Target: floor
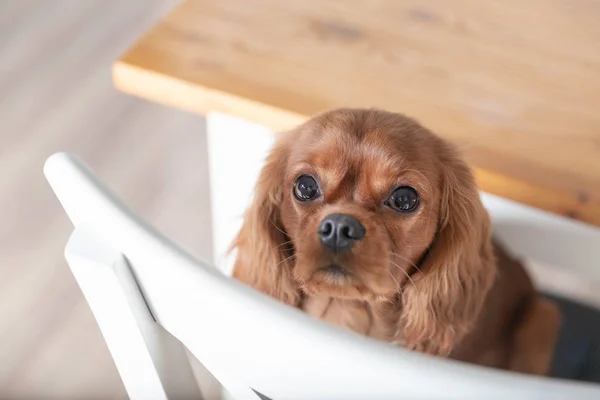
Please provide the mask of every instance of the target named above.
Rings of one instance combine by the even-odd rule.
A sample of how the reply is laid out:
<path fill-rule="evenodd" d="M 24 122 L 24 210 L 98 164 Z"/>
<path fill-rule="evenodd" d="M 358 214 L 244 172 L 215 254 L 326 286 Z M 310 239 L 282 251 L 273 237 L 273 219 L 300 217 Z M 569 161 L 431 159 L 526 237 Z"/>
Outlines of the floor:
<path fill-rule="evenodd" d="M 0 0 L 0 321 L 0 398 L 44 399 L 127 398 L 124 389 L 92 316 L 63 258 L 62 251 L 72 228 L 41 174 L 44 161 L 53 152 L 67 150 L 79 155 L 121 196 L 143 216 L 200 258 L 209 258 L 211 249 L 209 230 L 199 228 L 209 224 L 206 172 L 204 122 L 201 117 L 170 109 L 121 94 L 111 86 L 110 63 L 177 1 L 171 0 L 138 0 L 116 1 L 92 0 Z"/>

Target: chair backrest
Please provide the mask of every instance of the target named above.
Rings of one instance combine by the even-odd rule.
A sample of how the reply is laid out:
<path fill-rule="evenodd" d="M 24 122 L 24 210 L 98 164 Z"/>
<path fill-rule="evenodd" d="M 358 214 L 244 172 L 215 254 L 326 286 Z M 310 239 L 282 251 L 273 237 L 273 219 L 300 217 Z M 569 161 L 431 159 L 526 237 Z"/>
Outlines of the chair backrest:
<path fill-rule="evenodd" d="M 219 273 L 213 268 L 191 257 L 136 216 L 101 184 L 81 162 L 64 153 L 52 156 L 46 163 L 45 172 L 52 187 L 75 227 L 67 248 L 67 258 L 100 326 L 129 394 L 133 398 L 179 398 L 196 394 L 198 389 L 189 381 L 189 366 L 182 355 L 182 343 L 237 399 L 256 398 L 253 389 L 273 399 L 307 399 L 478 398 L 544 399 L 563 398 L 600 398 L 600 387 L 592 385 L 503 372 L 419 354 L 362 337 L 322 323 L 296 310 L 279 303 Z"/>
<path fill-rule="evenodd" d="M 481 198 L 489 213 L 493 223 L 495 237 L 499 238 L 514 256 L 537 261 L 553 266 L 564 268 L 584 277 L 593 279 L 600 284 L 600 229 L 583 223 L 565 218 L 492 195 L 484 193 Z"/>

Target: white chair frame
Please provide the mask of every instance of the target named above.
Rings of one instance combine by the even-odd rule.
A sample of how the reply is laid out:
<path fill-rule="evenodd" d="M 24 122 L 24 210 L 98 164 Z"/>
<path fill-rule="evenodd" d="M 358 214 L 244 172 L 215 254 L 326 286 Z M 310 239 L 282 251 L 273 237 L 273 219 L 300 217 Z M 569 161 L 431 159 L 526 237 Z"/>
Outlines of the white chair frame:
<path fill-rule="evenodd" d="M 255 390 L 273 399 L 489 399 L 600 399 L 600 386 L 591 384 L 528 376 L 485 368 L 407 351 L 330 326 L 277 302 L 226 276 L 214 268 L 193 258 L 139 218 L 112 194 L 81 161 L 65 153 L 58 153 L 48 159 L 44 173 L 75 228 L 64 251 L 68 263 L 96 319 L 130 398 L 138 400 L 158 399 L 202 398 L 201 389 L 195 380 L 185 350 L 185 346 L 236 399 L 258 399 Z M 600 230 L 489 195 L 484 194 L 483 198 L 495 222 L 496 234 L 506 243 L 513 253 L 570 269 L 600 282 Z M 224 190 L 213 194 L 213 202 L 226 195 Z M 211 162 L 212 173 L 219 171 L 218 160 Z M 221 252 L 223 243 L 217 241 L 216 250 Z M 233 232 L 235 223 L 225 228 Z M 212 181 L 213 190 L 219 185 Z"/>

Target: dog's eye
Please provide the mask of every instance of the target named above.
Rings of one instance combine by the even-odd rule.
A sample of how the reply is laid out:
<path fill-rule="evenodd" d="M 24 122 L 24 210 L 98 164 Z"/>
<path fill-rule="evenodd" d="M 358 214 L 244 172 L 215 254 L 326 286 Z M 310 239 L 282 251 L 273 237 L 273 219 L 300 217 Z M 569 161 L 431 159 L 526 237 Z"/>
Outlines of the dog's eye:
<path fill-rule="evenodd" d="M 301 201 L 307 201 L 312 200 L 319 196 L 320 193 L 318 184 L 314 177 L 307 175 L 301 175 L 295 180 L 294 185 L 294 189 L 293 191 L 296 198 Z"/>
<path fill-rule="evenodd" d="M 394 190 L 394 191 L 386 201 L 385 204 L 391 208 L 397 211 L 402 212 L 409 212 L 413 211 L 418 207 L 419 203 L 419 196 L 416 190 L 409 186 L 402 186 Z"/>

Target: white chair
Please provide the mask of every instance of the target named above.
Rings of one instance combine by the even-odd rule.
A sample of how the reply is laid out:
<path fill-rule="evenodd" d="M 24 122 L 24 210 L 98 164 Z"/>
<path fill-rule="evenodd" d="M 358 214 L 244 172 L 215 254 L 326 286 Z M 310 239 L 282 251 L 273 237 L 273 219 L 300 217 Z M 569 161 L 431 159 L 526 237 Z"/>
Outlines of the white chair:
<path fill-rule="evenodd" d="M 64 254 L 97 321 L 130 397 L 137 400 L 158 399 L 201 398 L 201 391 L 192 374 L 184 346 L 203 364 L 236 399 L 258 399 L 256 391 L 272 399 L 489 399 L 600 399 L 600 386 L 508 373 L 414 353 L 329 326 L 267 297 L 233 280 L 187 254 L 139 218 L 104 187 L 87 167 L 71 155 L 60 153 L 52 156 L 44 166 L 47 178 L 74 226 Z M 600 234 L 597 230 L 490 196 L 483 196 L 495 220 L 498 232 L 514 252 L 558 265 L 567 265 L 600 281 Z"/>

